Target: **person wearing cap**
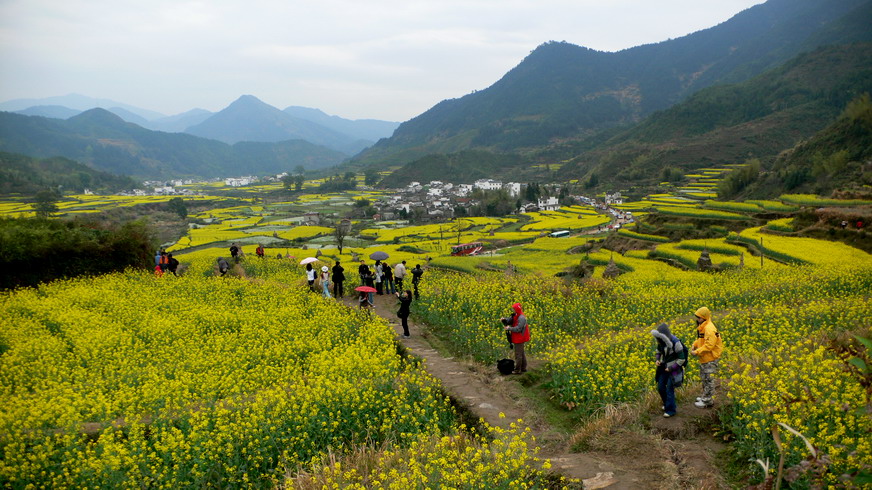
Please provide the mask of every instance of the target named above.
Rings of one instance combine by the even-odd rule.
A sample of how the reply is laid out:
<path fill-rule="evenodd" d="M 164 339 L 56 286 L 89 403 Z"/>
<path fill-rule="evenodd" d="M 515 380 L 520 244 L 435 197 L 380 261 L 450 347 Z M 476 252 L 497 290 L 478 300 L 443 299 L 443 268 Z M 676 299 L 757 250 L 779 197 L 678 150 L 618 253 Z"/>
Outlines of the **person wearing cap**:
<path fill-rule="evenodd" d="M 685 364 L 687 359 L 687 351 L 681 340 L 672 334 L 667 324 L 663 323 L 649 333 L 655 338 L 657 344 L 655 358 L 655 379 L 657 383 L 657 389 L 663 403 L 663 416 L 667 418 L 675 415 L 677 411 L 674 389 L 682 384 Z"/>
<path fill-rule="evenodd" d="M 711 311 L 706 307 L 701 307 L 694 313 L 697 326 L 697 338 L 692 346 L 691 354 L 699 358 L 702 383 L 702 393 L 695 402 L 695 406 L 699 408 L 709 408 L 713 406 L 713 400 L 715 389 L 715 376 L 718 370 L 719 362 L 723 349 L 723 343 L 720 335 L 711 318 Z"/>
<path fill-rule="evenodd" d="M 332 297 L 329 290 L 330 284 L 330 280 L 329 269 L 326 265 L 321 267 L 320 280 L 322 288 L 322 296 L 328 298 Z"/>
<path fill-rule="evenodd" d="M 504 330 L 510 334 L 510 339 L 514 349 L 515 365 L 513 374 L 521 374 L 527 371 L 527 364 L 525 354 L 525 343 L 530 341 L 531 337 L 530 332 L 530 328 L 527 319 L 522 310 L 520 303 L 514 303 L 512 306 L 513 314 L 509 317 L 502 319 L 504 324 Z"/>

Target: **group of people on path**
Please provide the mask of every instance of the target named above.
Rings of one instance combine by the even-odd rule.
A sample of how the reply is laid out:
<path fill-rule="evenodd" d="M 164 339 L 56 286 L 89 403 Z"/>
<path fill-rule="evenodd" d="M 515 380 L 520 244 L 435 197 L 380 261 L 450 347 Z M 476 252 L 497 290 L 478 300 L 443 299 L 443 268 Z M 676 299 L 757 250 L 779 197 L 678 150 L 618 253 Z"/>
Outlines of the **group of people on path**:
<path fill-rule="evenodd" d="M 155 254 L 155 265 L 154 272 L 157 277 L 161 277 L 168 272 L 175 276 L 179 275 L 177 273 L 179 265 L 179 261 L 173 257 L 172 253 L 169 253 L 162 249 Z"/>

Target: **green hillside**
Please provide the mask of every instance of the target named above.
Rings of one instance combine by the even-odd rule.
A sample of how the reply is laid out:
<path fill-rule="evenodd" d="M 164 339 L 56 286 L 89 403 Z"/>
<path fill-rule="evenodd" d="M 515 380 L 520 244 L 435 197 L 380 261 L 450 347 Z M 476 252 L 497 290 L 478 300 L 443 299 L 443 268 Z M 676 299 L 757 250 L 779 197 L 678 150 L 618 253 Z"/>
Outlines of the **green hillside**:
<path fill-rule="evenodd" d="M 0 194 L 5 195 L 11 194 L 32 195 L 49 188 L 55 189 L 60 187 L 63 191 L 81 193 L 86 188 L 96 192 L 108 193 L 136 187 L 137 183 L 129 178 L 95 170 L 77 162 L 61 157 L 38 159 L 16 154 L 0 152 Z"/>
<path fill-rule="evenodd" d="M 629 184 L 656 183 L 664 166 L 690 170 L 706 166 L 741 162 L 749 158 L 759 158 L 770 162 L 782 151 L 790 148 L 830 124 L 853 98 L 872 90 L 872 43 L 826 47 L 800 56 L 782 66 L 740 84 L 713 87 L 703 90 L 676 106 L 654 114 L 642 122 L 573 157 L 560 171 L 564 178 L 581 178 L 596 173 L 602 182 Z M 574 149 L 569 145 L 564 150 L 567 155 Z"/>

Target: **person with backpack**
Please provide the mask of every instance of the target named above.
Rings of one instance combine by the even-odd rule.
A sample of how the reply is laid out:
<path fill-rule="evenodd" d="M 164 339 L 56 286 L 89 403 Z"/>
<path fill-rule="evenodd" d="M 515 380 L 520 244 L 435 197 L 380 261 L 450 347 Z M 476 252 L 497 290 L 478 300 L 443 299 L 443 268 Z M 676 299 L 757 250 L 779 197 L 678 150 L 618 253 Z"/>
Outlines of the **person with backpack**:
<path fill-rule="evenodd" d="M 712 408 L 716 381 L 715 377 L 719 367 L 719 362 L 723 349 L 723 343 L 719 333 L 711 318 L 711 311 L 706 307 L 701 307 L 694 313 L 697 326 L 697 338 L 692 345 L 691 354 L 699 358 L 702 383 L 702 394 L 696 399 L 695 406 L 699 408 Z"/>
<path fill-rule="evenodd" d="M 509 317 L 502 319 L 504 325 L 504 330 L 510 334 L 510 338 L 514 349 L 515 365 L 512 374 L 521 374 L 527 371 L 527 365 L 525 353 L 525 343 L 530 341 L 531 337 L 530 332 L 530 328 L 527 319 L 522 310 L 520 303 L 514 303 L 512 306 L 513 314 Z"/>
<path fill-rule="evenodd" d="M 258 244 L 257 248 L 256 249 L 256 253 L 257 257 L 261 259 L 265 257 L 265 252 L 264 248 L 262 244 Z"/>
<path fill-rule="evenodd" d="M 672 334 L 667 324 L 663 323 L 650 332 L 656 341 L 655 368 L 655 379 L 660 396 L 663 403 L 663 416 L 667 418 L 674 416 L 677 412 L 674 389 L 683 383 L 684 375 L 684 369 L 687 359 L 687 350 L 682 341 Z"/>

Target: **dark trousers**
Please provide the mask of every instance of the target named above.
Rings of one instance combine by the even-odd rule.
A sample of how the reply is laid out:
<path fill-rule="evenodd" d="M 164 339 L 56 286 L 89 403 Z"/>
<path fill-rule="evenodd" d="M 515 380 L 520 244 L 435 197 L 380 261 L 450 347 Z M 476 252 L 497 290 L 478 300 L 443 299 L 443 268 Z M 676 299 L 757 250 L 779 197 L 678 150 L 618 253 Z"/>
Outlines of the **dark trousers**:
<path fill-rule="evenodd" d="M 676 414 L 677 410 L 674 391 L 674 380 L 672 374 L 662 370 L 657 376 L 657 386 L 664 408 L 664 412 L 672 415 Z"/>
<path fill-rule="evenodd" d="M 525 353 L 525 343 L 513 343 L 515 362 L 515 366 L 514 371 L 520 373 L 527 371 L 527 363 Z"/>
<path fill-rule="evenodd" d="M 334 281 L 333 288 L 334 297 L 339 298 L 343 297 L 344 293 L 343 281 Z"/>
<path fill-rule="evenodd" d="M 408 323 L 408 316 L 402 316 L 401 319 L 402 326 L 403 330 L 403 334 L 408 337 L 410 334 Z"/>
<path fill-rule="evenodd" d="M 415 299 L 419 299 L 419 293 L 418 286 L 418 282 L 413 280 L 412 284 L 413 284 L 414 297 Z"/>
<path fill-rule="evenodd" d="M 399 278 L 395 277 L 394 279 L 395 285 L 397 291 L 403 291 L 403 278 Z"/>

